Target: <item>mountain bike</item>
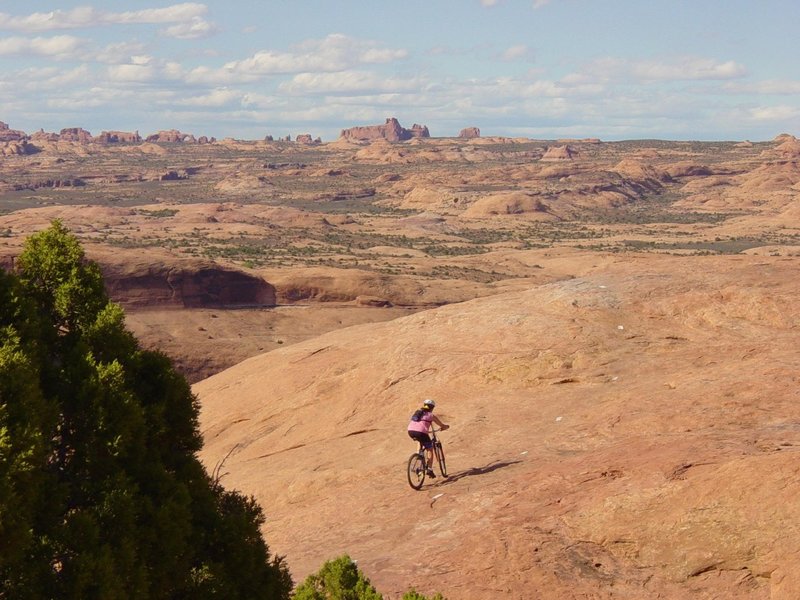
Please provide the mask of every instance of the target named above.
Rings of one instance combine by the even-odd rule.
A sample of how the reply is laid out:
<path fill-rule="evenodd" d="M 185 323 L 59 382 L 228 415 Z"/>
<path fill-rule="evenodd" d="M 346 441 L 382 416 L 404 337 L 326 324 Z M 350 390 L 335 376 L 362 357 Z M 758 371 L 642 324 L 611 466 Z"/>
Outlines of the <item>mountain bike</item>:
<path fill-rule="evenodd" d="M 420 443 L 419 450 L 410 456 L 407 471 L 408 481 L 411 487 L 417 490 L 421 488 L 425 479 L 428 468 L 432 469 L 433 465 L 428 465 L 426 457 L 426 452 Z M 431 433 L 434 454 L 436 458 L 441 475 L 446 478 L 447 472 L 445 456 L 442 444 L 438 439 L 436 435 L 437 430 L 432 428 Z"/>

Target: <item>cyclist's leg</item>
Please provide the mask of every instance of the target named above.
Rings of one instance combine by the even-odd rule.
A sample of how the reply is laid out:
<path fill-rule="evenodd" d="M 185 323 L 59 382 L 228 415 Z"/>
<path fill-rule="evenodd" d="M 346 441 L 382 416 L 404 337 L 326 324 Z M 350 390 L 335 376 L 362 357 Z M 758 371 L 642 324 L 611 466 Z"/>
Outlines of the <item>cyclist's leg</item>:
<path fill-rule="evenodd" d="M 429 436 L 427 441 L 424 445 L 425 447 L 426 463 L 427 473 L 429 477 L 435 477 L 435 474 L 433 472 L 434 456 L 433 443 Z"/>

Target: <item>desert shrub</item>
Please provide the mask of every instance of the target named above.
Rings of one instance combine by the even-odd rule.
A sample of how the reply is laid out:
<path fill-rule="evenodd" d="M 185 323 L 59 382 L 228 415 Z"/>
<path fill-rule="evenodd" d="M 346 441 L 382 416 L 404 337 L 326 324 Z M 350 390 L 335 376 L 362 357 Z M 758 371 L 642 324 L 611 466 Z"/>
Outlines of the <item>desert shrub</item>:
<path fill-rule="evenodd" d="M 347 554 L 336 559 L 326 562 L 318 573 L 310 575 L 305 580 L 296 590 L 293 596 L 293 600 L 382 600 L 382 597 Z"/>
<path fill-rule="evenodd" d="M 292 600 L 382 600 L 383 596 L 375 589 L 350 557 L 345 554 L 339 558 L 326 562 L 318 572 L 307 577 L 305 581 L 295 590 Z M 419 593 L 412 588 L 402 596 L 402 600 L 446 600 L 439 592 L 430 598 Z"/>
<path fill-rule="evenodd" d="M 446 600 L 441 593 L 438 593 L 433 596 L 429 598 L 426 596 L 417 592 L 413 588 L 407 592 L 403 595 L 402 600 Z"/>

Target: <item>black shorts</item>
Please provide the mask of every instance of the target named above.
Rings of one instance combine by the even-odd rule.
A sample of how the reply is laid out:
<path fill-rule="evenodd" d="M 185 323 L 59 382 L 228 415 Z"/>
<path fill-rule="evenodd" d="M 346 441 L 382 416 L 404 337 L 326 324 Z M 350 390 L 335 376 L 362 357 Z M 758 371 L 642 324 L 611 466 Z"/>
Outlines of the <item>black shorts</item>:
<path fill-rule="evenodd" d="M 427 433 L 416 431 L 408 431 L 408 435 L 414 440 L 420 443 L 426 449 L 432 449 L 432 441 L 430 437 Z"/>

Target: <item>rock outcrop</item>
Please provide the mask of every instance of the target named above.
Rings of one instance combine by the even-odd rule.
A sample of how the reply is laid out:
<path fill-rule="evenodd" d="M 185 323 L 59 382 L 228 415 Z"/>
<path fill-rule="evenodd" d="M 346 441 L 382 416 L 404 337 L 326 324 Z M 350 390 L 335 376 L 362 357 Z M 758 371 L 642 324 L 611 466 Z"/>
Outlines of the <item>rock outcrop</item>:
<path fill-rule="evenodd" d="M 387 118 L 384 125 L 360 126 L 342 130 L 340 134 L 340 139 L 355 141 L 369 141 L 379 139 L 383 139 L 394 142 L 399 141 L 403 141 L 415 138 L 429 138 L 430 134 L 427 126 L 415 124 L 409 129 L 402 127 L 399 123 L 397 118 Z"/>
<path fill-rule="evenodd" d="M 147 136 L 146 141 L 153 143 L 197 143 L 196 138 L 191 134 L 183 133 L 175 129 L 163 130 L 151 135 Z"/>
<path fill-rule="evenodd" d="M 121 143 L 138 144 L 142 142 L 142 139 L 138 131 L 132 133 L 128 132 L 114 131 L 103 131 L 96 139 L 97 142 L 106 144 Z"/>
<path fill-rule="evenodd" d="M 262 531 L 274 551 L 284 557 L 299 581 L 325 561 L 345 547 L 379 590 L 392 590 L 396 599 L 411 585 L 426 595 L 437 591 L 454 600 L 605 598 L 658 598 L 795 599 L 800 585 L 798 569 L 800 506 L 796 501 L 798 408 L 796 400 L 798 317 L 796 266 L 790 262 L 738 256 L 696 260 L 618 261 L 588 275 L 432 310 L 383 323 L 347 328 L 254 357 L 195 385 L 205 443 L 200 455 L 209 470 L 225 458 L 226 484 L 253 496 L 271 511 Z M 440 400 L 441 418 L 453 427 L 443 435 L 450 477 L 427 481 L 418 493 L 406 487 L 403 459 L 414 450 L 403 429 L 416 403 L 427 396 Z M 434 566 L 418 551 L 420 531 L 438 548 Z"/>
<path fill-rule="evenodd" d="M 575 153 L 574 149 L 568 145 L 548 147 L 541 160 L 544 161 L 563 161 L 572 160 Z"/>
<path fill-rule="evenodd" d="M 0 120 L 0 142 L 9 142 L 22 141 L 27 137 L 25 132 L 18 130 L 14 130 L 10 129 L 8 125 Z"/>
<path fill-rule="evenodd" d="M 57 142 L 59 139 L 59 135 L 54 132 L 45 132 L 42 128 L 40 130 L 34 133 L 30 137 L 31 141 L 50 142 Z"/>
<path fill-rule="evenodd" d="M 477 127 L 468 127 L 461 130 L 458 137 L 464 139 L 474 139 L 480 137 L 480 129 Z"/>
<path fill-rule="evenodd" d="M 41 151 L 38 147 L 25 140 L 20 141 L 16 141 L 0 142 L 0 155 L 5 156 L 21 156 L 33 154 Z"/>
<path fill-rule="evenodd" d="M 172 306 L 188 308 L 254 306 L 275 306 L 275 287 L 260 278 L 241 271 L 226 268 L 208 261 L 190 260 L 178 262 L 173 261 L 169 264 L 149 261 L 131 262 L 129 256 L 126 263 L 100 263 L 108 293 L 111 298 L 125 306 L 151 307 L 156 306 Z"/>
<path fill-rule="evenodd" d="M 314 138 L 309 134 L 300 134 L 296 136 L 296 142 L 302 144 L 309 145 L 320 144 L 322 139 L 318 137 Z"/>
<path fill-rule="evenodd" d="M 90 132 L 82 128 L 76 127 L 72 128 L 65 128 L 60 131 L 59 136 L 59 141 L 65 141 L 83 143 L 89 143 L 93 141 L 93 137 Z"/>

